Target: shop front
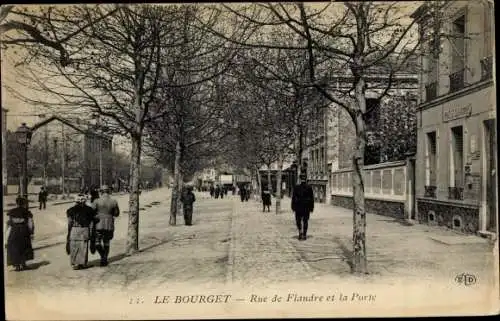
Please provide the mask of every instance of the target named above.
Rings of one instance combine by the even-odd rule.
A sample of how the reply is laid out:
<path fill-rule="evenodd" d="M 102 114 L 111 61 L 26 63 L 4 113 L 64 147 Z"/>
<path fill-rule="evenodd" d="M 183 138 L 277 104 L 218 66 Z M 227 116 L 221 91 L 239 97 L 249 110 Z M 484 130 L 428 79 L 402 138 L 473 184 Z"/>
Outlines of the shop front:
<path fill-rule="evenodd" d="M 497 212 L 496 197 L 497 175 L 496 170 L 497 156 L 496 131 L 496 110 L 493 86 L 489 83 L 480 83 L 452 96 L 443 97 L 421 107 L 419 118 L 417 163 L 416 174 L 416 187 L 418 220 L 423 223 L 448 227 L 461 232 L 473 234 L 485 233 L 497 234 L 496 210 Z"/>

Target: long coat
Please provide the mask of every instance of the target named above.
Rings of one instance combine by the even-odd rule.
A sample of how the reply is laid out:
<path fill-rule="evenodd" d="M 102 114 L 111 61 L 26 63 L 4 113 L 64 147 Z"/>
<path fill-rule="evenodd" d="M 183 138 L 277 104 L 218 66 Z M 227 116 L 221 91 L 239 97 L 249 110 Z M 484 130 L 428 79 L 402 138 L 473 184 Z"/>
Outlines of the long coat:
<path fill-rule="evenodd" d="M 308 213 L 313 212 L 314 208 L 314 194 L 311 186 L 305 183 L 294 186 L 292 201 L 292 210 L 297 213 Z"/>
<path fill-rule="evenodd" d="M 32 213 L 27 209 L 23 207 L 17 207 L 10 210 L 7 214 L 8 218 L 7 225 L 10 231 L 7 240 L 7 265 L 18 265 L 25 264 L 25 262 L 33 259 L 34 255 L 30 236 L 34 234 L 34 225 Z"/>
<path fill-rule="evenodd" d="M 261 197 L 262 197 L 262 201 L 264 206 L 271 206 L 271 194 L 268 190 L 264 190 L 266 191 L 263 191 Z"/>
<path fill-rule="evenodd" d="M 97 213 L 96 217 L 100 220 L 96 223 L 96 230 L 105 230 L 114 231 L 114 221 L 115 217 L 118 217 L 120 213 L 117 201 L 111 198 L 109 194 L 104 194 L 94 201 L 93 206 Z"/>

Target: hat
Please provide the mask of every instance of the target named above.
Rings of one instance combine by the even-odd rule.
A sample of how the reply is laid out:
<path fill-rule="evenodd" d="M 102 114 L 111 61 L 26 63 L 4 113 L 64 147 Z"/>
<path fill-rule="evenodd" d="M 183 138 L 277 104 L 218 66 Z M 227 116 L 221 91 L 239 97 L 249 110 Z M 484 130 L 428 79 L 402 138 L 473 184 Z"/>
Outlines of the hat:
<path fill-rule="evenodd" d="M 78 203 L 82 203 L 86 202 L 87 198 L 85 194 L 81 193 L 77 195 L 76 202 Z"/>
<path fill-rule="evenodd" d="M 109 190 L 109 186 L 105 185 L 102 185 L 101 190 L 102 191 L 109 191 L 110 189 Z"/>
<path fill-rule="evenodd" d="M 27 203 L 27 199 L 26 198 L 22 196 L 18 196 L 16 199 L 16 204 L 19 205 L 23 205 Z"/>

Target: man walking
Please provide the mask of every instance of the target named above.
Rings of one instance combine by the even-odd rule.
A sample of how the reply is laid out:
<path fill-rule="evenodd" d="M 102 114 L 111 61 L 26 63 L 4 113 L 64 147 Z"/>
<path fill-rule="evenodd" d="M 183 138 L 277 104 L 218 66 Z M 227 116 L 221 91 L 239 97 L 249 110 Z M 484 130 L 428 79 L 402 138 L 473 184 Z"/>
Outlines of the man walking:
<path fill-rule="evenodd" d="M 117 201 L 110 196 L 110 190 L 108 186 L 104 185 L 101 189 L 101 196 L 94 201 L 93 205 L 97 214 L 96 216 L 99 220 L 96 225 L 96 249 L 99 253 L 101 257 L 100 266 L 108 266 L 108 257 L 110 249 L 110 243 L 114 235 L 114 219 L 119 216 L 120 213 Z"/>
<path fill-rule="evenodd" d="M 296 224 L 299 231 L 299 240 L 306 240 L 307 236 L 308 222 L 310 214 L 314 209 L 314 196 L 313 191 L 311 186 L 306 183 L 306 174 L 300 174 L 300 184 L 295 186 L 293 191 L 292 202 L 292 210 L 295 212 Z"/>
<path fill-rule="evenodd" d="M 186 188 L 186 192 L 182 194 L 181 199 L 181 201 L 183 205 L 184 217 L 185 225 L 189 226 L 192 225 L 193 204 L 196 200 L 195 196 L 193 192 L 193 187 L 190 186 Z"/>
<path fill-rule="evenodd" d="M 46 209 L 46 205 L 48 194 L 44 187 L 42 186 L 38 195 L 39 205 L 39 210 L 41 210 L 43 206 L 43 210 L 44 209 Z"/>

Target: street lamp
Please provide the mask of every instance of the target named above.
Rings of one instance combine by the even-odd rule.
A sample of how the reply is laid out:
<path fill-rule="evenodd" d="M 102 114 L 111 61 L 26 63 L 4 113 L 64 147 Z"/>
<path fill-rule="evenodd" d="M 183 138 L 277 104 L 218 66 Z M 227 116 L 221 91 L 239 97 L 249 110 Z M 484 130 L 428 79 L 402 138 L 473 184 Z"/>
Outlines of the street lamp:
<path fill-rule="evenodd" d="M 21 175 L 21 186 L 19 194 L 27 199 L 28 195 L 28 184 L 27 165 L 28 161 L 27 156 L 27 150 L 29 145 L 31 141 L 32 133 L 32 129 L 25 125 L 27 123 L 22 123 L 20 127 L 15 132 L 18 143 L 21 145 L 22 158 Z"/>

